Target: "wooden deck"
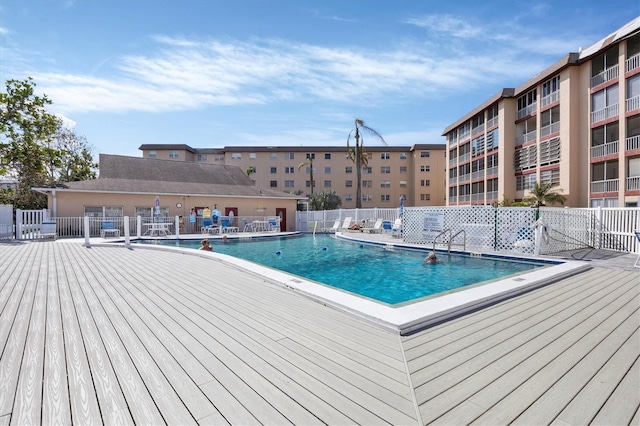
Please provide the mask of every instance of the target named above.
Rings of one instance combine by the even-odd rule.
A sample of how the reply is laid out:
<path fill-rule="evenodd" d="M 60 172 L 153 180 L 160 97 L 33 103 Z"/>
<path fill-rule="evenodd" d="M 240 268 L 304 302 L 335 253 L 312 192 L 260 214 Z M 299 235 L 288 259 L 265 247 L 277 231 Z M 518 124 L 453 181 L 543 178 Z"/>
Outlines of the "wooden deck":
<path fill-rule="evenodd" d="M 615 271 L 599 268 L 492 307 L 403 338 L 380 329 L 350 315 L 325 306 L 203 253 L 186 254 L 143 248 L 91 246 L 59 241 L 0 244 L 0 424 L 302 424 L 454 424 L 471 423 L 640 424 L 640 274 L 635 271 Z"/>

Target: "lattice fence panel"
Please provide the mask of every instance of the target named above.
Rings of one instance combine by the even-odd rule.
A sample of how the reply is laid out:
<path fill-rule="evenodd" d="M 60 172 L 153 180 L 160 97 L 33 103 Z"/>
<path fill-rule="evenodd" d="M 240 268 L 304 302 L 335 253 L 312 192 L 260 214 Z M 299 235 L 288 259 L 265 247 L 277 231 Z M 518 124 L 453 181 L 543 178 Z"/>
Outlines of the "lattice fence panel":
<path fill-rule="evenodd" d="M 536 219 L 536 210 L 526 207 L 501 207 L 496 209 L 496 234 L 495 249 L 498 251 L 504 251 L 526 253 L 533 253 L 535 246 L 534 230 L 533 225 Z"/>
<path fill-rule="evenodd" d="M 594 232 L 594 216 L 591 210 L 556 208 L 545 207 L 547 208 L 540 208 L 540 218 L 547 227 L 548 240 L 542 239 L 540 246 L 540 254 L 548 254 L 562 251 L 573 250 L 588 247 L 593 247 L 596 236 Z"/>

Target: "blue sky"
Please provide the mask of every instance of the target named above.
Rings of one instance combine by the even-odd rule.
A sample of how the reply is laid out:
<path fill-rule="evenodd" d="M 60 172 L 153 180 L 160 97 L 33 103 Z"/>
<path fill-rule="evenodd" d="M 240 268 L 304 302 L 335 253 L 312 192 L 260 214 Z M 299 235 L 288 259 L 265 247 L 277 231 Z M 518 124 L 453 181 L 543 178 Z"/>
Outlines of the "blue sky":
<path fill-rule="evenodd" d="M 442 129 L 505 87 L 518 86 L 566 54 L 591 45 L 640 15 L 640 0 L 455 1 L 345 0 L 130 0 L 3 0 L 0 4 L 0 73 L 3 91 L 5 80 L 33 77 L 39 93 L 45 93 L 54 102 L 49 111 L 62 115 L 92 145 L 94 154 L 102 153 L 141 156 L 140 144 L 177 143 L 199 148 L 233 145 L 281 146 L 318 145 L 343 146 L 356 117 L 382 134 L 390 145 L 411 145 L 415 143 L 443 143 Z"/>

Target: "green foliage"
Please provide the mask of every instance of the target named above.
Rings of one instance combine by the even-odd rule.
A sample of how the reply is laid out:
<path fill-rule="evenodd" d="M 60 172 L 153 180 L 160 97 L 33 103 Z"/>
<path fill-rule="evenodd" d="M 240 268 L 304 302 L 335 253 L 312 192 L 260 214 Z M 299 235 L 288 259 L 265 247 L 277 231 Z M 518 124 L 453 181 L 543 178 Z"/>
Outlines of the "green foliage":
<path fill-rule="evenodd" d="M 494 202 L 493 206 L 496 207 L 529 207 L 530 203 L 526 201 L 517 201 L 517 202 L 506 197 L 503 197 L 503 200 L 499 202 Z"/>
<path fill-rule="evenodd" d="M 309 206 L 311 210 L 332 210 L 336 209 L 340 207 L 342 202 L 340 197 L 337 195 L 336 191 L 328 191 L 326 192 L 312 194 L 310 198 L 310 204 Z"/>
<path fill-rule="evenodd" d="M 85 139 L 79 137 L 72 131 L 63 129 L 62 122 L 52 114 L 46 112 L 46 107 L 52 103 L 45 95 L 41 97 L 34 94 L 35 84 L 31 77 L 24 80 L 6 80 L 6 93 L 0 93 L 0 176 L 7 175 L 19 181 L 16 190 L 0 190 L 0 203 L 13 204 L 15 208 L 28 209 L 39 209 L 47 207 L 46 196 L 32 191 L 31 187 L 51 185 L 62 182 L 95 178 L 95 170 L 98 166 L 93 161 L 90 150 Z"/>
<path fill-rule="evenodd" d="M 364 121 L 360 119 L 355 119 L 355 127 L 349 134 L 347 138 L 347 154 L 354 163 L 356 168 L 356 208 L 362 208 L 361 185 L 362 164 L 367 165 L 367 156 L 364 150 L 364 134 L 372 136 L 380 141 L 385 145 L 387 144 L 383 137 L 375 130 L 365 125 Z M 355 146 L 351 148 L 350 143 L 352 135 L 355 141 Z"/>
<path fill-rule="evenodd" d="M 564 205 L 567 199 L 566 197 L 553 189 L 553 185 L 549 183 L 541 183 L 535 182 L 530 191 L 530 195 L 523 200 L 527 202 L 533 207 L 538 207 L 543 206 L 547 203 Z"/>

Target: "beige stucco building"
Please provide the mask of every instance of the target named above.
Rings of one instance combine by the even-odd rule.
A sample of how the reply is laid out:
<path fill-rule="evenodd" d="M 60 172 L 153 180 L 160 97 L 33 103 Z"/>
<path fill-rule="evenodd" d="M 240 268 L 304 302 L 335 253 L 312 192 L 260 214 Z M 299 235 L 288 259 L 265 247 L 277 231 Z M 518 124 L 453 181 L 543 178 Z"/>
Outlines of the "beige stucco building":
<path fill-rule="evenodd" d="M 196 208 L 201 218 L 203 209 L 217 207 L 222 216 L 234 216 L 235 224 L 242 227 L 242 220 L 267 217 L 281 217 L 281 230 L 295 231 L 295 215 L 298 197 L 290 194 L 261 187 L 252 182 L 243 170 L 237 167 L 221 165 L 180 163 L 172 161 L 100 154 L 100 178 L 92 180 L 66 183 L 60 186 L 33 188 L 48 197 L 48 207 L 53 217 L 77 217 L 114 218 L 126 216 L 133 217 L 137 216 L 150 217 L 154 214 L 156 196 L 158 197 L 160 215 L 167 218 L 178 216 L 187 218 L 191 209 Z"/>
<path fill-rule="evenodd" d="M 347 146 L 266 147 L 250 146 L 229 146 L 222 148 L 193 148 L 187 145 L 146 144 L 139 147 L 144 158 L 166 159 L 194 164 L 212 164 L 236 166 L 245 171 L 250 170 L 250 176 L 258 185 L 277 191 L 298 193 L 305 197 L 311 193 L 310 164 L 308 157 L 312 156 L 313 168 L 313 193 L 335 191 L 342 199 L 342 208 L 356 208 L 356 182 L 355 165 L 347 155 Z M 418 144 L 413 146 L 366 146 L 367 164 L 362 171 L 362 208 L 394 208 L 399 206 L 400 197 L 404 196 L 406 206 L 440 206 L 445 204 L 445 144 Z"/>
<path fill-rule="evenodd" d="M 535 182 L 553 183 L 567 198 L 567 205 L 577 207 L 635 207 L 640 203 L 640 18 L 638 18 L 588 48 L 576 53 L 570 53 L 517 88 L 503 90 L 448 126 L 443 133 L 447 143 L 447 205 L 487 204 L 507 199 L 522 200 Z"/>

